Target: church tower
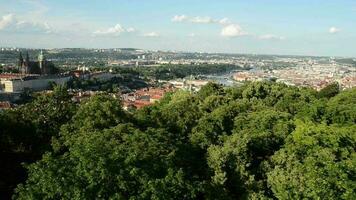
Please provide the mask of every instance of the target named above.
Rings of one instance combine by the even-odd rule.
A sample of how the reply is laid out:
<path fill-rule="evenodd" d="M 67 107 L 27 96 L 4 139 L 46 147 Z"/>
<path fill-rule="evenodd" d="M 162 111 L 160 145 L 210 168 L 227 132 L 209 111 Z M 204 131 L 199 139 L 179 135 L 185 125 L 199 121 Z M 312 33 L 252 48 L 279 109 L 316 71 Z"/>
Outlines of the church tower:
<path fill-rule="evenodd" d="M 20 73 L 22 70 L 23 62 L 24 62 L 22 54 L 22 53 L 21 51 L 19 56 L 18 63 L 18 69 Z"/>
<path fill-rule="evenodd" d="M 29 54 L 27 51 L 24 65 L 24 70 L 26 75 L 27 74 L 31 73 L 30 66 L 30 61 Z"/>
<path fill-rule="evenodd" d="M 42 49 L 38 57 L 39 66 L 41 74 L 45 74 L 47 73 L 46 66 L 46 62 L 45 58 L 43 54 L 43 53 Z"/>

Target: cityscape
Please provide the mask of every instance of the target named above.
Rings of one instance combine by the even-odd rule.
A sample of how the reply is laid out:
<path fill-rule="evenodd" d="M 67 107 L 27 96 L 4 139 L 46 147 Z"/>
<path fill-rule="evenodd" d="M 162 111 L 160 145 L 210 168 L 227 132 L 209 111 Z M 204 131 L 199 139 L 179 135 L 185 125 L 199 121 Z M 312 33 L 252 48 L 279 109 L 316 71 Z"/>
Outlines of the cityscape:
<path fill-rule="evenodd" d="M 2 59 L 1 67 L 4 72 L 0 75 L 1 85 L 1 99 L 10 101 L 2 101 L 3 109 L 10 108 L 20 97 L 22 92 L 28 89 L 37 92 L 47 90 L 51 83 L 63 85 L 71 81 L 73 77 L 83 80 L 90 80 L 109 81 L 115 77 L 123 77 L 114 69 L 131 68 L 143 68 L 158 67 L 162 65 L 190 65 L 194 66 L 205 65 L 222 65 L 237 66 L 235 69 L 209 74 L 186 74 L 186 77 L 160 80 L 152 77 L 145 77 L 147 87 L 151 86 L 153 90 L 161 89 L 159 97 L 163 97 L 166 90 L 177 89 L 198 90 L 204 85 L 211 81 L 226 85 L 240 84 L 245 82 L 271 80 L 293 86 L 310 87 L 318 91 L 333 83 L 338 83 L 341 90 L 352 88 L 356 85 L 356 58 L 316 57 L 294 56 L 262 55 L 222 54 L 155 51 L 136 49 L 50 49 L 44 50 L 51 59 L 46 60 L 43 50 L 35 49 L 1 48 L 1 52 L 11 56 Z M 87 97 L 99 92 L 90 90 L 79 90 L 75 92 L 78 102 L 79 97 Z M 116 95 L 127 101 L 127 93 L 135 93 L 135 89 L 129 88 L 123 88 L 125 92 Z M 138 97 L 136 106 L 150 105 L 150 97 L 146 98 L 147 103 L 142 103 L 140 97 Z M 28 52 L 38 52 L 37 60 L 31 61 Z M 156 92 L 151 95 L 143 95 L 158 98 Z M 69 52 L 73 52 L 76 56 L 71 57 Z M 93 57 L 87 54 L 99 54 Z M 25 59 L 22 52 L 27 52 Z M 64 52 L 70 55 L 64 57 Z M 134 105 L 136 100 L 131 99 Z M 166 83 L 163 88 L 161 83 Z M 66 69 L 61 72 L 59 69 Z M 90 95 L 80 95 L 84 93 Z M 14 71 L 19 73 L 10 73 Z"/>
<path fill-rule="evenodd" d="M 100 1 L 0 0 L 0 199 L 223 199 L 282 199 L 356 199 L 356 29 L 353 25 L 356 18 L 356 3 L 351 0 L 320 0 L 289 2 L 279 0 L 246 2 L 225 0 L 213 2 L 199 0 L 165 1 L 161 0 L 143 1 L 110 0 Z"/>

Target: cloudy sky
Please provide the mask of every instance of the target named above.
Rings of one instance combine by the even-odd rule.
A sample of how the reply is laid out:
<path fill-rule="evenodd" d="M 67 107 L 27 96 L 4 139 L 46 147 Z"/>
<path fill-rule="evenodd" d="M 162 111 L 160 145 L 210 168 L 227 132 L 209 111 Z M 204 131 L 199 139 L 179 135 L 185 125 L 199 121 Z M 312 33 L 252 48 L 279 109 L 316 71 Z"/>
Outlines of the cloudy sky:
<path fill-rule="evenodd" d="M 9 46 L 39 48 L 81 47 L 94 48 L 110 48 L 131 47 L 155 50 L 167 50 L 238 53 L 277 54 L 347 56 L 356 57 L 356 0 L 350 0 L 223 0 L 69 0 L 0 0 L 0 46 Z"/>

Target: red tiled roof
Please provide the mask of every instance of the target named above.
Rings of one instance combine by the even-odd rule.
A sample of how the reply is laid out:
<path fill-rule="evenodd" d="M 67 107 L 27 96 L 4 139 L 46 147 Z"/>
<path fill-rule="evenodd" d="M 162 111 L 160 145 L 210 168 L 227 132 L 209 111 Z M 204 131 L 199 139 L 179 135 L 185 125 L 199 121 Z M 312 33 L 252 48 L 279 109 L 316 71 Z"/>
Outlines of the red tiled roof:
<path fill-rule="evenodd" d="M 0 78 L 10 79 L 17 78 L 21 78 L 25 76 L 21 74 L 0 74 Z"/>
<path fill-rule="evenodd" d="M 0 73 L 0 78 L 7 79 L 26 78 L 24 77 L 37 76 L 39 75 L 32 74 L 28 74 L 12 73 L 2 73 L 1 75 Z"/>
<path fill-rule="evenodd" d="M 153 95 L 149 98 L 154 99 L 160 99 L 164 96 L 162 95 Z"/>
<path fill-rule="evenodd" d="M 0 102 L 0 109 L 7 109 L 11 108 L 11 106 L 10 102 L 6 101 L 4 102 Z"/>

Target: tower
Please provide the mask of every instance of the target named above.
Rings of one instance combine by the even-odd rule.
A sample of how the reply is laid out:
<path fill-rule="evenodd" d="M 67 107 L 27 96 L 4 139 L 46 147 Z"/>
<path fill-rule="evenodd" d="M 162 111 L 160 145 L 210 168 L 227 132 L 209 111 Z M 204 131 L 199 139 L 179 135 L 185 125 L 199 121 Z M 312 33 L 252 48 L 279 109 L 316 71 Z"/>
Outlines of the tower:
<path fill-rule="evenodd" d="M 25 61 L 26 66 L 29 66 L 30 62 L 29 54 L 27 51 Z"/>
<path fill-rule="evenodd" d="M 23 64 L 23 69 L 25 74 L 30 74 L 31 72 L 30 65 L 30 61 L 29 54 L 27 51 L 25 61 Z"/>
<path fill-rule="evenodd" d="M 39 66 L 41 74 L 43 74 L 47 73 L 45 67 L 46 69 L 45 62 L 45 58 L 43 54 L 43 53 L 42 49 L 38 57 Z"/>
<path fill-rule="evenodd" d="M 20 51 L 18 62 L 18 70 L 21 71 L 22 70 L 23 60 L 24 62 L 22 54 Z"/>

